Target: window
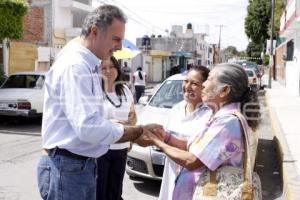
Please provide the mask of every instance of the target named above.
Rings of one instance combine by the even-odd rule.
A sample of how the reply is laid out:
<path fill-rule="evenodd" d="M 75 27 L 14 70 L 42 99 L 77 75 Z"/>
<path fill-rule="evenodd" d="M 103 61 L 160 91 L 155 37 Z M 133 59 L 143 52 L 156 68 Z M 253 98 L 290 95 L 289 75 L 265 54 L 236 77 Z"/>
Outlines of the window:
<path fill-rule="evenodd" d="M 43 87 L 44 81 L 44 76 L 38 75 L 11 75 L 4 83 L 2 86 L 2 88 L 35 88 L 40 89 Z"/>
<path fill-rule="evenodd" d="M 286 61 L 293 61 L 294 53 L 294 42 L 295 41 L 291 40 L 287 43 L 287 47 L 286 56 L 287 54 L 286 58 Z"/>
<path fill-rule="evenodd" d="M 168 108 L 172 108 L 174 105 L 183 100 L 182 85 L 182 81 L 180 80 L 169 80 L 164 83 L 156 93 L 151 100 L 149 104 L 150 106 Z"/>

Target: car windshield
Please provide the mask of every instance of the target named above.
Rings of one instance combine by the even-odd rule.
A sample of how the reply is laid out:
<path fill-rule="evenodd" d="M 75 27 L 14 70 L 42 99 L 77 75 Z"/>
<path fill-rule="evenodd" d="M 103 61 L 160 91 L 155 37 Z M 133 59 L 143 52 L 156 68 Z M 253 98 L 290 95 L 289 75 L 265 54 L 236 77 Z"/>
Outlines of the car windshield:
<path fill-rule="evenodd" d="M 41 89 L 43 86 L 45 77 L 42 75 L 25 75 L 21 74 L 23 75 L 12 75 L 8 77 L 8 78 L 3 84 L 1 88 L 32 88 Z"/>
<path fill-rule="evenodd" d="M 246 70 L 246 72 L 248 76 L 249 77 L 253 77 L 254 75 L 253 71 L 249 70 Z"/>
<path fill-rule="evenodd" d="M 254 69 L 257 74 L 259 71 L 258 65 L 257 64 L 253 62 L 246 61 L 244 62 L 238 62 L 236 63 L 246 68 L 249 68 Z"/>
<path fill-rule="evenodd" d="M 151 100 L 149 104 L 150 106 L 168 108 L 172 108 L 174 105 L 183 100 L 182 85 L 182 80 L 169 80 L 165 82 L 155 94 Z"/>

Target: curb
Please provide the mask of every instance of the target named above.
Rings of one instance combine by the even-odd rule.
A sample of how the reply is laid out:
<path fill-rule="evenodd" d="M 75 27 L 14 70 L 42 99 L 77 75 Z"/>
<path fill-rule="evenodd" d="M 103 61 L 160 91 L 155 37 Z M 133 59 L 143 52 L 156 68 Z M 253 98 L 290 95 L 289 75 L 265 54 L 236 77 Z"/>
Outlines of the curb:
<path fill-rule="evenodd" d="M 267 90 L 266 94 L 266 98 L 267 108 L 268 109 L 271 123 L 272 132 L 276 146 L 277 149 L 279 150 L 277 155 L 282 166 L 283 189 L 283 194 L 281 195 L 285 198 L 283 199 L 292 200 L 296 200 L 300 199 L 300 178 L 298 174 L 297 173 L 296 167 L 294 163 L 296 162 L 293 158 L 289 148 L 281 126 L 275 110 L 271 105 L 270 100 L 270 96 Z"/>

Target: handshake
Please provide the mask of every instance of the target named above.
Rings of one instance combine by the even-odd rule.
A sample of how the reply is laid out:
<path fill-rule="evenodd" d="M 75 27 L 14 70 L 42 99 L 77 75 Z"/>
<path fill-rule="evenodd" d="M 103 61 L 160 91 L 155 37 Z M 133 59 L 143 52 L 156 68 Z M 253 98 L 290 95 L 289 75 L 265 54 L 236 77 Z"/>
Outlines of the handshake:
<path fill-rule="evenodd" d="M 157 124 L 147 124 L 149 125 L 139 126 L 143 129 L 142 133 L 137 139 L 132 142 L 134 142 L 143 147 L 155 145 L 156 146 L 158 146 L 159 143 L 164 141 L 167 134 L 162 126 Z"/>

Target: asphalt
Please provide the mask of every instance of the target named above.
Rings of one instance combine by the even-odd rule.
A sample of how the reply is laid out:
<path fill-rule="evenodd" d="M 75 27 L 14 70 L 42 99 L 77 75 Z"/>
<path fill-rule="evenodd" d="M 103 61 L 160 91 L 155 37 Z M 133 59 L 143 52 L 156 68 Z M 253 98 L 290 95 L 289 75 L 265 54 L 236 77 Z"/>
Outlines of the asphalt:
<path fill-rule="evenodd" d="M 275 143 L 279 151 L 278 157 L 281 162 L 282 173 L 283 183 L 283 198 L 290 200 L 300 200 L 300 147 L 299 149 L 300 142 L 300 122 L 299 118 L 300 110 L 300 97 L 298 94 L 294 94 L 283 85 L 276 81 L 272 81 L 272 86 L 270 89 L 266 88 L 266 96 L 267 106 L 263 113 L 269 114 L 271 123 L 272 131 Z"/>

